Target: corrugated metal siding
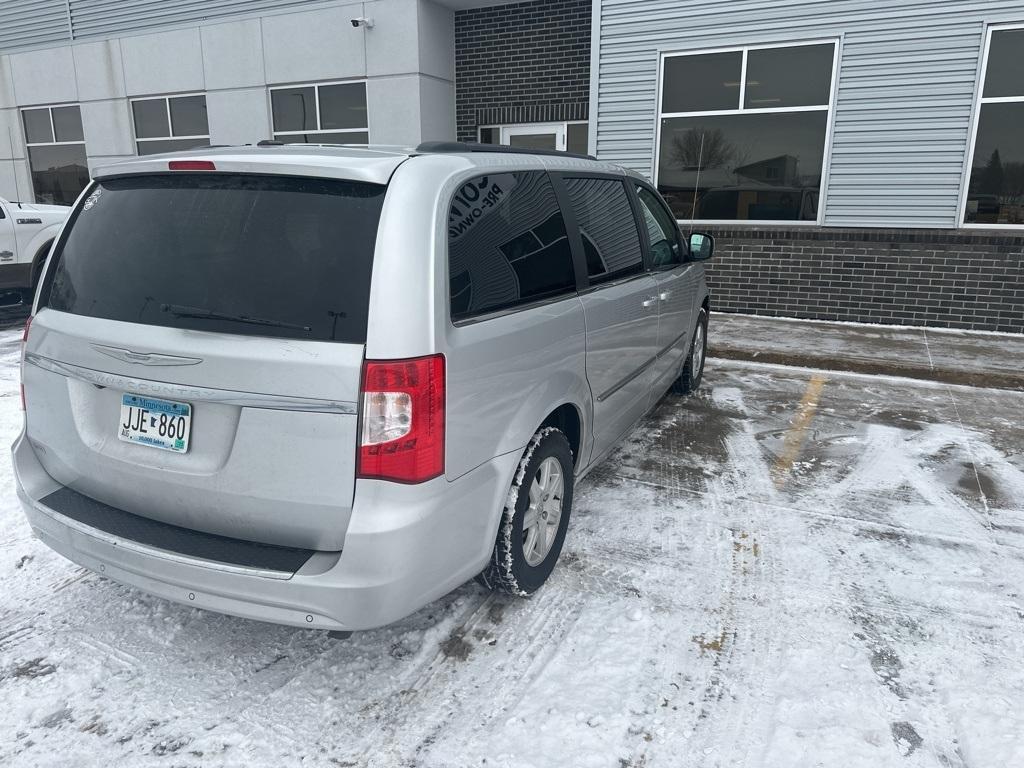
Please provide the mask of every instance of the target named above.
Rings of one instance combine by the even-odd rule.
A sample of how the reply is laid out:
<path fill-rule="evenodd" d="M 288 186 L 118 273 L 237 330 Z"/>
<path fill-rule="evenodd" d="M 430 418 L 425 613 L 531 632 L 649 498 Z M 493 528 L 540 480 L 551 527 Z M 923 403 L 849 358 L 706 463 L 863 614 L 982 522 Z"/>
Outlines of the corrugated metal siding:
<path fill-rule="evenodd" d="M 240 14 L 258 13 L 262 11 L 306 5 L 317 3 L 323 4 L 323 0 L 220 0 L 213 2 L 206 0 L 70 0 L 71 22 L 75 39 L 114 36 L 172 25 L 188 23 Z"/>
<path fill-rule="evenodd" d="M 1 0 L 0 5 L 0 51 L 30 47 L 62 42 L 67 40 L 69 35 L 67 8 L 65 0 Z"/>
<path fill-rule="evenodd" d="M 204 20 L 312 5 L 326 5 L 325 0 L 204 0 L 0 0 L 0 53 L 44 47 L 84 39 L 113 37 L 170 26 L 200 22 Z"/>
<path fill-rule="evenodd" d="M 646 174 L 652 173 L 657 108 L 656 97 L 659 52 L 842 37 L 831 158 L 826 161 L 825 222 L 833 226 L 956 227 L 985 22 L 1024 21 L 1024 9 L 1018 0 L 879 3 L 866 0 L 594 0 L 600 4 L 600 26 L 593 32 L 594 45 L 598 45 L 598 102 L 591 114 L 596 118 L 597 150 L 602 159 L 615 160 Z"/>

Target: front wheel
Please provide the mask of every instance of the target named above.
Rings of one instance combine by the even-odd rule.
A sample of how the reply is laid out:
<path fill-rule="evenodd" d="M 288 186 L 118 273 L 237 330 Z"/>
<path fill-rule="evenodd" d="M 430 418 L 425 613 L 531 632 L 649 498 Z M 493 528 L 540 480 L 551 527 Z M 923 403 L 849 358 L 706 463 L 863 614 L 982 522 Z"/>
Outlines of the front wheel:
<path fill-rule="evenodd" d="M 699 389 L 706 357 L 707 345 L 708 313 L 703 306 L 700 310 L 690 350 L 680 375 L 673 385 L 673 390 L 679 394 L 689 394 Z"/>
<path fill-rule="evenodd" d="M 573 495 L 573 460 L 570 446 L 565 434 L 552 426 L 539 430 L 532 438 L 517 469 L 503 513 L 490 563 L 477 579 L 482 585 L 496 591 L 523 596 L 533 593 L 547 580 L 559 557 L 568 525 Z"/>

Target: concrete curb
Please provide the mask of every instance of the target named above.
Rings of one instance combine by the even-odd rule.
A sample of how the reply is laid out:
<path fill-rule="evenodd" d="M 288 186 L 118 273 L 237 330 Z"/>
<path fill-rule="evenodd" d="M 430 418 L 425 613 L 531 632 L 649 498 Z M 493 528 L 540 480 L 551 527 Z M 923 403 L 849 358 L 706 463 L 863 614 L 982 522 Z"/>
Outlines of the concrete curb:
<path fill-rule="evenodd" d="M 1018 373 L 977 372 L 962 370 L 944 369 L 898 363 L 891 361 L 877 361 L 837 358 L 709 345 L 708 356 L 712 358 L 752 362 L 874 375 L 886 375 L 933 381 L 942 383 L 1019 391 L 1024 391 L 1024 372 Z"/>

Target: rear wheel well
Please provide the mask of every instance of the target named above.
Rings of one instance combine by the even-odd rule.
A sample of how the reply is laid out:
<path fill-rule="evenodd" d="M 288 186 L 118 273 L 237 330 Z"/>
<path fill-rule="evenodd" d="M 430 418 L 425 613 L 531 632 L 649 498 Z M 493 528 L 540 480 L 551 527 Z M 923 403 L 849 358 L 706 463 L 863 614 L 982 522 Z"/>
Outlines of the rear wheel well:
<path fill-rule="evenodd" d="M 38 282 L 46 258 L 52 246 L 54 241 L 52 240 L 47 242 L 38 250 L 33 259 L 31 275 L 32 287 L 35 288 Z"/>
<path fill-rule="evenodd" d="M 569 443 L 572 452 L 574 465 L 579 467 L 581 440 L 581 419 L 578 411 L 572 404 L 563 404 L 546 417 L 540 428 L 549 427 L 555 427 L 564 433 Z"/>

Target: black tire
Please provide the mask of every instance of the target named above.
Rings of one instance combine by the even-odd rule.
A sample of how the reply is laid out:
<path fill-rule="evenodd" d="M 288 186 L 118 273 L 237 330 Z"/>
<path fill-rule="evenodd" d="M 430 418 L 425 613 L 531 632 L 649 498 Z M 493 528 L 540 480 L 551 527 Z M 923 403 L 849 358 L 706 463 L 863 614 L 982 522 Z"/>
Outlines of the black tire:
<path fill-rule="evenodd" d="M 540 588 L 550 575 L 560 555 L 569 522 L 573 496 L 573 458 L 569 443 L 564 433 L 554 427 L 544 427 L 534 435 L 525 451 L 514 478 L 502 516 L 491 559 L 487 567 L 476 579 L 483 585 L 494 591 L 521 596 L 528 596 Z M 525 547 L 527 540 L 524 522 L 530 503 L 529 490 L 547 458 L 554 458 L 561 467 L 563 481 L 560 516 L 557 529 L 549 550 L 543 560 L 533 566 L 528 562 Z"/>
<path fill-rule="evenodd" d="M 678 394 L 690 394 L 698 389 L 700 385 L 706 359 L 707 345 L 708 314 L 706 308 L 702 307 L 700 312 L 688 355 L 685 361 L 680 375 L 673 384 L 673 391 Z M 699 357 L 695 355 L 699 343 L 701 347 Z"/>

